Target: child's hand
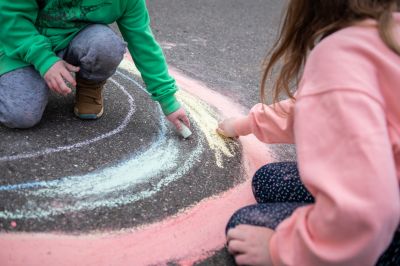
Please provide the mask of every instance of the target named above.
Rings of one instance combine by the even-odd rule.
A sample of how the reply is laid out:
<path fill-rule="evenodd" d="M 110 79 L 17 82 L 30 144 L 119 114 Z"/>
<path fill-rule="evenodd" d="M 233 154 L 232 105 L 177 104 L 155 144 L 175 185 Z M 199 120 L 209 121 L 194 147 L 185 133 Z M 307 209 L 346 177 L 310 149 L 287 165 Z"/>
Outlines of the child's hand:
<path fill-rule="evenodd" d="M 54 91 L 63 95 L 68 95 L 72 90 L 66 85 L 65 80 L 67 81 L 74 87 L 76 86 L 76 82 L 74 78 L 70 72 L 78 72 L 80 67 L 73 66 L 62 60 L 60 60 L 53 65 L 46 73 L 44 76 L 46 83 L 50 89 Z"/>
<path fill-rule="evenodd" d="M 234 127 L 234 123 L 236 119 L 237 118 L 229 118 L 219 123 L 218 128 L 216 129 L 218 133 L 226 137 L 230 137 L 233 138 L 238 137 L 238 135 L 235 130 Z"/>
<path fill-rule="evenodd" d="M 275 232 L 269 228 L 249 225 L 239 225 L 234 228 L 229 230 L 227 234 L 228 251 L 234 256 L 235 260 L 238 265 L 263 266 L 272 266 L 272 262 L 269 251 L 269 243 L 270 239 Z"/>
<path fill-rule="evenodd" d="M 168 115 L 167 114 L 167 118 L 177 129 L 179 132 L 182 128 L 180 122 L 183 122 L 189 129 L 190 127 L 190 122 L 183 107 L 180 107 L 178 110 Z"/>

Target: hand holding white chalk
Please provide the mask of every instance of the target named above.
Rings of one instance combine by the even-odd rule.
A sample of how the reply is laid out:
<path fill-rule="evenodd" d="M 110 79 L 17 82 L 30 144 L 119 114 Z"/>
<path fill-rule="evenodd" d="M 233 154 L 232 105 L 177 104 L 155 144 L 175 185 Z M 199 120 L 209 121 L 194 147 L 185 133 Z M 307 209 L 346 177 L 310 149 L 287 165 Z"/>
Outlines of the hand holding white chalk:
<path fill-rule="evenodd" d="M 187 138 L 192 135 L 192 133 L 190 129 L 182 122 L 180 122 L 181 126 L 181 129 L 179 131 L 180 135 L 184 138 L 186 139 Z"/>
<path fill-rule="evenodd" d="M 167 119 L 179 130 L 181 129 L 180 125 L 183 124 L 180 122 L 182 122 L 189 127 L 190 127 L 190 122 L 186 114 L 185 108 L 181 107 L 179 109 L 172 113 L 168 115 L 167 114 Z"/>

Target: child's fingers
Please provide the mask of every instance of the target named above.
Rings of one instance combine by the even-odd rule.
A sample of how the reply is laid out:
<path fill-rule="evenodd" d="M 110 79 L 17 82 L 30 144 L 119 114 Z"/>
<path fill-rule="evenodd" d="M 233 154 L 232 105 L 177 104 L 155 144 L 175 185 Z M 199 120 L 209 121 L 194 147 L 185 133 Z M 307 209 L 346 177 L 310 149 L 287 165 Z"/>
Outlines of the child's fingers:
<path fill-rule="evenodd" d="M 241 241 L 237 240 L 231 240 L 228 244 L 228 251 L 232 254 L 244 253 L 246 250 L 245 243 Z"/>
<path fill-rule="evenodd" d="M 185 115 L 181 117 L 182 122 L 189 128 L 190 128 L 190 121 L 186 115 Z"/>
<path fill-rule="evenodd" d="M 238 136 L 235 131 L 233 125 L 234 118 L 229 118 L 219 123 L 217 130 L 218 133 L 226 137 L 233 138 L 239 137 Z"/>
<path fill-rule="evenodd" d="M 71 92 L 71 89 L 69 88 L 68 87 L 65 83 L 62 77 L 60 76 L 56 78 L 56 81 L 58 86 L 58 90 L 61 94 L 65 95 Z"/>
<path fill-rule="evenodd" d="M 72 75 L 71 74 L 71 73 L 66 70 L 63 70 L 61 73 L 62 77 L 66 80 L 73 86 L 75 87 L 76 85 L 76 81 Z"/>
<path fill-rule="evenodd" d="M 50 80 L 46 80 L 46 83 L 49 88 L 53 91 L 58 92 L 56 89 L 56 87 L 52 79 L 48 79 Z"/>
<path fill-rule="evenodd" d="M 232 240 L 243 240 L 245 239 L 243 235 L 242 230 L 239 229 L 241 228 L 237 228 L 241 225 L 239 225 L 234 228 L 228 230 L 227 235 L 227 242 L 228 242 Z"/>
<path fill-rule="evenodd" d="M 223 136 L 228 137 L 224 131 L 223 131 L 219 126 L 216 130 L 218 134 L 222 135 Z"/>
<path fill-rule="evenodd" d="M 61 91 L 57 82 L 56 79 L 51 79 L 49 82 L 51 86 L 50 87 L 53 91 L 59 94 L 62 94 L 62 91 Z"/>
<path fill-rule="evenodd" d="M 173 122 L 174 125 L 177 129 L 179 132 L 182 128 L 181 121 L 179 119 L 175 119 Z"/>
<path fill-rule="evenodd" d="M 65 63 L 65 67 L 66 67 L 68 71 L 73 72 L 77 72 L 81 69 L 79 67 L 75 66 L 72 65 L 66 62 Z"/>

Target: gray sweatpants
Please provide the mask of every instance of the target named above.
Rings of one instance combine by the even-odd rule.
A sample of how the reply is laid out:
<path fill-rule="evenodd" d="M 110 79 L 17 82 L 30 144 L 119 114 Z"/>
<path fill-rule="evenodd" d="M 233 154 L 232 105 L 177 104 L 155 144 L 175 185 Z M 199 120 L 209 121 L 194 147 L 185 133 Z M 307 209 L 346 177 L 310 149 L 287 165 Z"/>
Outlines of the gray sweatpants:
<path fill-rule="evenodd" d="M 11 128 L 28 128 L 34 126 L 40 121 L 47 103 L 49 90 L 44 80 L 33 66 L 29 66 L 6 73 L 0 76 L 0 123 Z M 81 67 L 77 75 L 85 79 L 96 81 L 104 81 L 115 73 L 117 67 L 121 61 L 126 49 L 126 43 L 114 32 L 107 25 L 94 24 L 85 28 L 72 40 L 67 48 L 59 52 L 58 56 L 73 65 Z"/>

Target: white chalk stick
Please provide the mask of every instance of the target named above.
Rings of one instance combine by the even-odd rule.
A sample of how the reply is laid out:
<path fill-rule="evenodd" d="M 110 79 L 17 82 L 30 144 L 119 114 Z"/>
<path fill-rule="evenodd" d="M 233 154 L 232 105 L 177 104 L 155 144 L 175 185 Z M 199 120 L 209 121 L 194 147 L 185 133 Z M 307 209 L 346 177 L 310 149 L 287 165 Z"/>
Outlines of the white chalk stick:
<path fill-rule="evenodd" d="M 180 135 L 184 138 L 187 138 L 192 135 L 192 133 L 190 129 L 183 123 L 181 121 L 181 130 L 179 131 Z"/>

